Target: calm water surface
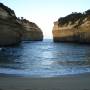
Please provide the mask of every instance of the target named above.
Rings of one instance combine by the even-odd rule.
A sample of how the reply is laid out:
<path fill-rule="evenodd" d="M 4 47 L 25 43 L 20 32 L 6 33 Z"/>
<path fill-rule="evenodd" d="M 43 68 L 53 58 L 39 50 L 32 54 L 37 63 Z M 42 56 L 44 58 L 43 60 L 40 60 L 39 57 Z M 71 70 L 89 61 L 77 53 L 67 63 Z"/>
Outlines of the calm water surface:
<path fill-rule="evenodd" d="M 51 40 L 43 40 L 45 41 L 33 42 L 23 42 L 18 46 L 4 48 L 0 48 L 0 74 L 13 75 L 21 76 L 38 77 L 55 77 L 63 75 L 77 74 L 84 73 L 90 73 L 90 45 L 73 44 L 71 43 L 53 43 L 53 41 Z"/>

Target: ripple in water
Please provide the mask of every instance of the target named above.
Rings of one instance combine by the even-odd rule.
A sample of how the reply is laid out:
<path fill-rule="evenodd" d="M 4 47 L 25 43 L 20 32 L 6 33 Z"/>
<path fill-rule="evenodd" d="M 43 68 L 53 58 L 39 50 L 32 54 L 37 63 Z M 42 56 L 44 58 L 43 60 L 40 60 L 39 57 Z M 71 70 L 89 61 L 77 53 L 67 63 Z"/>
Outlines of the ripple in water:
<path fill-rule="evenodd" d="M 67 43 L 54 43 L 50 40 L 44 40 L 46 41 L 32 42 L 24 42 L 20 44 L 22 45 L 17 46 L 4 48 L 0 48 L 0 73 L 10 75 L 24 76 L 37 77 L 54 77 L 62 75 L 77 74 L 90 72 L 90 46 L 88 45 L 75 44 Z"/>

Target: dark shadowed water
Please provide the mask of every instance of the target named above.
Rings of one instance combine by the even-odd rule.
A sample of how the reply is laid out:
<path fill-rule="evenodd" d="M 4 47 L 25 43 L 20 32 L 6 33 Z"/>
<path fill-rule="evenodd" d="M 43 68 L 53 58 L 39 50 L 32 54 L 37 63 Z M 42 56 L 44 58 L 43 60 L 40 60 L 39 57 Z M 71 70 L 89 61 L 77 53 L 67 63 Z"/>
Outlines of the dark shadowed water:
<path fill-rule="evenodd" d="M 51 40 L 45 40 L 42 42 L 43 41 L 35 42 L 23 42 L 18 46 L 3 48 L 0 49 L 0 72 L 1 74 L 12 75 L 22 76 L 39 77 L 55 77 L 63 75 L 68 75 L 75 74 L 86 73 L 90 72 L 90 45 L 75 44 L 69 43 L 53 43 L 53 41 Z"/>

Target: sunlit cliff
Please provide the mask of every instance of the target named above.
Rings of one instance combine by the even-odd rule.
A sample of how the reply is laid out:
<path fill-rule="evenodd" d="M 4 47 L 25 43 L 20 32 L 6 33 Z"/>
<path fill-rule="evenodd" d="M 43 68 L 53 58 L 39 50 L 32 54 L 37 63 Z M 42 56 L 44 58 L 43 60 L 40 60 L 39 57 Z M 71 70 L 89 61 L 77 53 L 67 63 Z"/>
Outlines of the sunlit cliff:
<path fill-rule="evenodd" d="M 53 40 L 56 42 L 62 42 L 60 41 L 67 42 L 75 42 L 86 43 L 90 43 L 90 10 L 85 11 L 82 15 L 82 13 L 78 13 L 76 12 L 69 15 L 68 16 L 59 18 L 58 21 L 54 22 L 54 23 L 53 32 L 52 30 L 53 34 Z"/>

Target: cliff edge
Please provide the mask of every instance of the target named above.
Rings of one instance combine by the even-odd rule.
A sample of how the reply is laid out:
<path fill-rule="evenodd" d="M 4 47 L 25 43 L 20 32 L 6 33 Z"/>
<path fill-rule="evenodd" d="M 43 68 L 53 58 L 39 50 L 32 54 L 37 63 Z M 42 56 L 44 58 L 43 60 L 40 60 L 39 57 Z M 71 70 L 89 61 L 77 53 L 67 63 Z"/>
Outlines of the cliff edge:
<path fill-rule="evenodd" d="M 22 33 L 22 40 L 27 41 L 42 41 L 43 39 L 43 33 L 41 29 L 40 30 L 39 26 L 38 26 L 33 22 L 29 22 L 31 21 L 21 18 L 23 19 L 18 19 L 18 22 L 23 26 L 24 30 Z"/>
<path fill-rule="evenodd" d="M 52 33 L 53 33 L 53 38 L 54 42 L 62 42 L 60 41 L 65 42 L 73 42 L 86 43 L 90 43 L 90 10 L 88 10 L 83 13 L 79 13 L 75 12 L 71 14 L 66 16 L 67 17 L 62 17 L 57 20 L 59 21 L 54 22 L 54 25 Z"/>
<path fill-rule="evenodd" d="M 34 41 L 39 40 L 43 40 L 43 33 L 41 29 L 34 23 L 22 18 L 21 19 L 17 18 L 14 11 L 1 3 L 0 4 L 0 46 L 3 46 L 14 45 L 24 40 Z"/>
<path fill-rule="evenodd" d="M 22 27 L 16 20 L 16 16 L 13 10 L 12 10 L 6 6 L 1 3 L 0 4 L 0 46 L 14 45 L 15 44 L 19 43 L 21 40 L 21 31 L 19 31 L 23 28 Z"/>

